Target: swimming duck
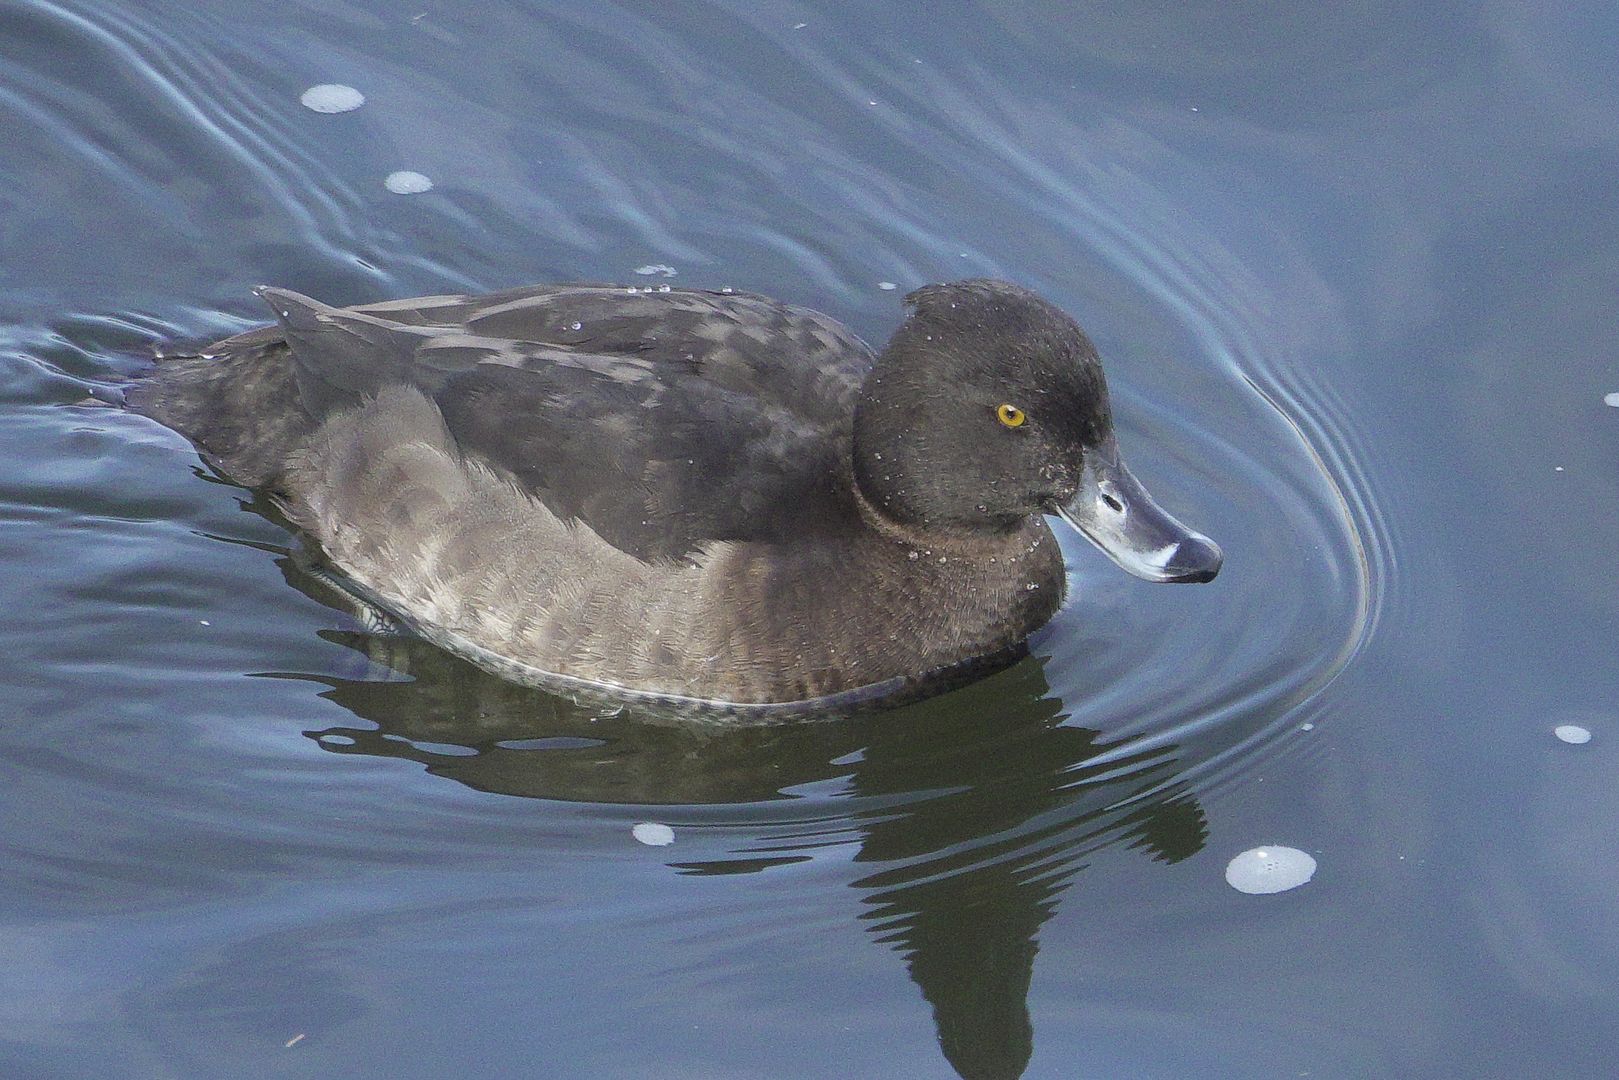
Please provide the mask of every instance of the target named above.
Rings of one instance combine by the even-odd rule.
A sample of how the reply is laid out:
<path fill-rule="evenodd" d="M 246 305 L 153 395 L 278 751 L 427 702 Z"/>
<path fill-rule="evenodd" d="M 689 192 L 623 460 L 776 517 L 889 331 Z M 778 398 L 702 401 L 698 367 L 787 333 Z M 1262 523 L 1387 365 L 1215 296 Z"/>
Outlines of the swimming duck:
<path fill-rule="evenodd" d="M 923 287 L 905 297 L 909 314 L 881 352 L 823 313 L 733 291 L 569 285 L 531 287 L 481 296 L 442 295 L 336 309 L 286 289 L 259 288 L 276 324 L 223 340 L 195 355 L 168 356 L 129 389 L 129 406 L 186 435 L 227 478 L 267 492 L 353 594 L 426 638 L 502 676 L 547 688 L 737 712 L 814 709 L 918 696 L 1012 662 L 1063 602 L 1066 570 L 1046 515 L 1075 527 L 1125 570 L 1154 582 L 1208 582 L 1222 564 L 1219 548 L 1160 509 L 1120 460 L 1101 363 L 1092 342 L 1066 313 L 1027 289 L 999 280 L 969 280 Z"/>

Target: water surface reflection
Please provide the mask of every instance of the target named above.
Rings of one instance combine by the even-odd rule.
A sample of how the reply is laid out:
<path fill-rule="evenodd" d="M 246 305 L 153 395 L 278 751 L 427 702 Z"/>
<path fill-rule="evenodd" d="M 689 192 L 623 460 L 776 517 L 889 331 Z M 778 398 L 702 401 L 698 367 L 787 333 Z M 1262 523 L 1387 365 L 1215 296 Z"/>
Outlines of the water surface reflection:
<path fill-rule="evenodd" d="M 942 1051 L 963 1077 L 1020 1076 L 1034 1049 L 1027 1000 L 1041 929 L 1092 852 L 1120 841 L 1168 864 L 1200 851 L 1208 834 L 1204 812 L 1179 775 L 1178 747 L 1164 744 L 1095 761 L 1111 744 L 1096 730 L 1071 724 L 1037 657 L 925 705 L 819 722 L 734 726 L 663 722 L 627 710 L 613 713 L 505 682 L 425 643 L 402 637 L 324 631 L 371 662 L 358 678 L 295 676 L 325 684 L 320 694 L 373 726 L 339 724 L 305 733 L 330 752 L 400 758 L 479 791 L 526 798 L 624 804 L 676 821 L 696 814 L 707 826 L 736 826 L 747 839 L 716 857 L 667 863 L 676 872 L 691 875 L 757 873 L 827 855 L 865 868 L 852 882 L 870 936 L 899 955 L 932 1010 Z M 320 589 L 286 561 L 294 582 Z"/>

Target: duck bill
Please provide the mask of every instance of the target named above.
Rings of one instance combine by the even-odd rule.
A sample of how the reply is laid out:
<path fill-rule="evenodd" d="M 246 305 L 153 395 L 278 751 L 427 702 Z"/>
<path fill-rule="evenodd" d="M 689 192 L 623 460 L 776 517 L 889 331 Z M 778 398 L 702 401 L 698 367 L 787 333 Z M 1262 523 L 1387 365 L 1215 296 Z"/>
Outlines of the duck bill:
<path fill-rule="evenodd" d="M 1058 509 L 1058 515 L 1088 539 L 1121 568 L 1138 577 L 1155 582 L 1208 582 L 1217 575 L 1224 557 L 1212 540 L 1188 528 L 1161 508 L 1123 464 L 1115 441 L 1111 437 L 1087 455 L 1081 485 L 1072 500 Z"/>

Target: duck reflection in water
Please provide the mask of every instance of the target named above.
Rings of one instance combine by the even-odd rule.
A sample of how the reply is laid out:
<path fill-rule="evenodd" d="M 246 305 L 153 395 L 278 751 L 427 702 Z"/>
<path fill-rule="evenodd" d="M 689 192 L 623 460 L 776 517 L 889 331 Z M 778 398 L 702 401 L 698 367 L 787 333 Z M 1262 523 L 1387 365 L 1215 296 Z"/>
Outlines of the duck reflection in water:
<path fill-rule="evenodd" d="M 328 697 L 376 728 L 343 727 L 307 733 L 330 752 L 410 758 L 432 773 L 483 791 L 531 798 L 656 806 L 769 802 L 802 785 L 844 779 L 848 834 L 860 837 L 856 862 L 871 869 L 853 882 L 873 937 L 901 955 L 932 1011 L 942 1052 L 962 1078 L 1021 1076 L 1033 1052 L 1033 1033 L 1027 1002 L 1039 931 L 1091 853 L 1122 842 L 1168 864 L 1198 853 L 1208 836 L 1203 811 L 1178 777 L 1174 746 L 1088 765 L 1107 748 L 1097 731 L 1069 725 L 1036 657 L 947 696 L 879 715 L 765 726 L 696 726 L 623 712 L 615 716 L 495 678 L 431 645 L 404 637 L 325 630 L 334 639 L 411 678 L 403 681 L 379 678 L 374 667 L 354 679 L 319 678 Z M 669 865 L 685 874 L 744 874 L 813 858 L 801 842 Z M 314 596 L 325 588 L 289 565 L 289 578 Z"/>

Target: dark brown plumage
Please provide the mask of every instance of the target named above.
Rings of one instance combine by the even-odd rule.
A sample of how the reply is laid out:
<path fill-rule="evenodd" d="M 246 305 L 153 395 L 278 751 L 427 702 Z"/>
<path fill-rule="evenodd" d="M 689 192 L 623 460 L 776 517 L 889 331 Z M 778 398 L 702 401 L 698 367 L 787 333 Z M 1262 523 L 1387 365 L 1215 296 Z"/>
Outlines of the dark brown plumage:
<path fill-rule="evenodd" d="M 1026 637 L 1055 613 L 1065 591 L 1062 558 L 1042 515 L 1072 505 L 1115 451 L 1102 368 L 1088 339 L 1064 313 L 1028 291 L 999 281 L 930 286 L 907 297 L 912 313 L 880 356 L 827 316 L 751 294 L 550 285 L 478 297 L 446 295 L 336 310 L 285 290 L 261 289 L 279 323 L 220 342 L 200 355 L 168 358 L 130 389 L 130 406 L 187 435 L 226 476 L 268 490 L 357 592 L 439 644 L 518 681 L 741 711 L 827 705 L 931 688 L 1016 657 Z M 1212 577 L 1206 555 L 1181 563 L 1174 543 L 1146 550 L 1149 576 L 1174 580 Z M 1028 418 L 1013 428 L 996 413 L 1007 402 Z"/>

